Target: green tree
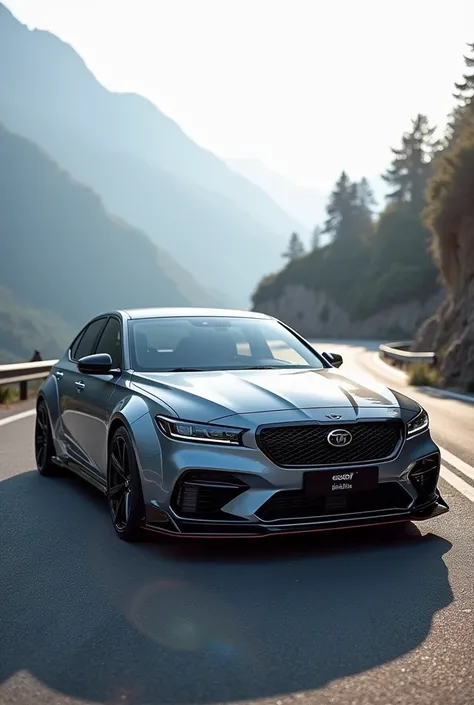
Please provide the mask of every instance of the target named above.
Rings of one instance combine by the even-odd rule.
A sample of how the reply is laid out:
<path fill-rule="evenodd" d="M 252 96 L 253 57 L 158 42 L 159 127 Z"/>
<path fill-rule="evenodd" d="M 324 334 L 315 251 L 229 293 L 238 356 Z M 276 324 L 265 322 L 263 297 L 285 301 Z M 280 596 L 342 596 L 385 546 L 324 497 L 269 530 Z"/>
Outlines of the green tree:
<path fill-rule="evenodd" d="M 355 246 L 359 245 L 365 240 L 372 230 L 372 216 L 371 212 L 373 197 L 370 187 L 366 179 L 362 179 L 360 183 L 352 182 L 344 170 L 340 176 L 330 197 L 326 208 L 327 216 L 324 232 L 330 236 L 333 242 L 346 246 L 350 245 Z"/>
<path fill-rule="evenodd" d="M 357 196 L 356 196 L 358 204 L 369 213 L 371 216 L 376 205 L 376 201 L 371 187 L 366 177 L 363 177 L 360 182 L 356 186 Z"/>
<path fill-rule="evenodd" d="M 353 187 L 346 172 L 343 170 L 330 196 L 329 201 L 326 207 L 327 218 L 324 227 L 324 233 L 330 236 L 333 241 L 343 238 L 347 238 L 350 230 L 351 208 L 351 203 L 353 200 Z"/>
<path fill-rule="evenodd" d="M 372 236 L 374 228 L 373 219 L 373 210 L 376 204 L 373 192 L 367 179 L 363 177 L 360 182 L 353 184 L 354 214 L 354 232 L 361 241 L 368 242 Z"/>
<path fill-rule="evenodd" d="M 459 255 L 458 250 L 458 234 L 463 224 L 474 218 L 474 123 L 465 126 L 459 138 L 451 148 L 446 150 L 437 162 L 435 171 L 428 184 L 427 193 L 427 205 L 424 212 L 424 219 L 433 232 L 433 251 L 445 283 L 454 290 L 458 283 L 457 278 L 458 272 L 457 268 Z"/>
<path fill-rule="evenodd" d="M 298 234 L 294 232 L 291 236 L 289 242 L 287 250 L 281 255 L 290 261 L 292 261 L 300 257 L 304 254 L 305 250 L 304 245 L 300 238 Z"/>
<path fill-rule="evenodd" d="M 454 140 L 458 139 L 463 131 L 470 126 L 468 125 L 474 122 L 474 43 L 467 44 L 470 54 L 463 57 L 467 71 L 463 75 L 461 81 L 455 83 L 455 92 L 453 95 L 457 102 L 449 117 L 451 118 L 447 125 L 446 134 L 446 142 L 447 146 L 451 145 Z"/>
<path fill-rule="evenodd" d="M 311 250 L 313 251 L 318 249 L 321 245 L 321 238 L 323 233 L 323 229 L 320 225 L 316 225 L 313 230 L 311 240 Z"/>
<path fill-rule="evenodd" d="M 401 203 L 409 203 L 415 212 L 420 212 L 424 204 L 424 194 L 428 177 L 430 173 L 430 163 L 442 144 L 434 136 L 436 128 L 431 126 L 426 116 L 419 114 L 412 121 L 412 127 L 410 131 L 403 134 L 401 149 L 391 148 L 394 155 L 390 168 L 381 176 L 393 189 L 386 197 L 390 202 Z"/>

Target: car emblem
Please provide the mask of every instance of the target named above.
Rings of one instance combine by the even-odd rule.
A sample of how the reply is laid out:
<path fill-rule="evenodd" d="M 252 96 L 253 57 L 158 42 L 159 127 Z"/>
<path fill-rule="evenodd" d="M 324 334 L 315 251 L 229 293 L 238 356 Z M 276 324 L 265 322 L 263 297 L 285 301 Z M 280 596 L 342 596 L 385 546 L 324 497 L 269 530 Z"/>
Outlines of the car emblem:
<path fill-rule="evenodd" d="M 338 414 L 329 414 L 325 417 L 328 418 L 332 420 L 338 420 L 342 418 L 342 415 Z"/>
<path fill-rule="evenodd" d="M 327 442 L 331 445 L 335 447 L 344 447 L 348 445 L 352 442 L 352 435 L 349 431 L 342 429 L 336 429 L 327 434 Z"/>

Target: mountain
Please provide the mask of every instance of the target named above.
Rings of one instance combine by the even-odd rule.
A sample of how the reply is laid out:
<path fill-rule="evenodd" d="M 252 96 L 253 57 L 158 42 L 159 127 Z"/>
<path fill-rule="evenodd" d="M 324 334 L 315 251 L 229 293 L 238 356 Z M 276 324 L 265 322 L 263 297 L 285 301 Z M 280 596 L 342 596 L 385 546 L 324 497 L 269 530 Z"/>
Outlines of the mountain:
<path fill-rule="evenodd" d="M 210 297 L 196 284 L 192 284 L 196 300 L 190 302 L 170 274 L 175 274 L 177 265 L 152 244 L 145 234 L 108 213 L 99 198 L 91 189 L 76 182 L 33 143 L 8 131 L 0 124 L 0 238 L 1 242 L 0 281 L 20 307 L 40 309 L 76 328 L 92 316 L 105 309 L 161 305 L 209 305 Z"/>
<path fill-rule="evenodd" d="M 4 287 L 0 286 L 0 364 L 29 361 L 35 349 L 39 350 L 44 360 L 55 359 L 64 351 L 78 331 L 59 317 L 49 312 L 42 311 L 18 304 L 11 292 Z"/>
<path fill-rule="evenodd" d="M 302 224 L 304 229 L 312 231 L 316 224 L 322 224 L 326 217 L 325 210 L 327 194 L 319 190 L 297 184 L 271 169 L 258 159 L 228 159 L 227 163 L 231 168 L 245 177 L 264 190 L 294 218 Z M 301 228 L 295 230 L 301 234 Z"/>
<path fill-rule="evenodd" d="M 76 178 L 92 187 L 102 198 L 108 209 L 149 234 L 153 241 L 161 245 L 210 288 L 221 290 L 241 304 L 247 304 L 250 293 L 259 277 L 281 264 L 280 254 L 286 245 L 289 235 L 299 225 L 262 190 L 234 172 L 214 155 L 195 144 L 179 127 L 143 97 L 109 92 L 95 78 L 75 50 L 48 32 L 29 29 L 15 19 L 4 6 L 0 4 L 0 120 L 11 130 L 35 141 Z"/>

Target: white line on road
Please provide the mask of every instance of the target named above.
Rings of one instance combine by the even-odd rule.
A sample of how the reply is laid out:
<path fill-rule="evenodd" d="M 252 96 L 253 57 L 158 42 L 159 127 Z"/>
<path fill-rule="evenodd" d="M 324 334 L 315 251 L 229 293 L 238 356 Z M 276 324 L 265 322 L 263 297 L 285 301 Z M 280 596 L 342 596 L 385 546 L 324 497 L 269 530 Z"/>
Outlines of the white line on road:
<path fill-rule="evenodd" d="M 449 390 L 428 386 L 418 386 L 417 384 L 416 389 L 420 392 L 441 399 L 452 399 L 461 401 L 470 404 L 474 404 L 474 396 L 472 395 L 460 393 Z M 381 371 L 409 384 L 408 383 L 408 376 L 406 372 L 387 363 L 381 358 L 378 353 L 372 353 L 372 362 Z"/>
<path fill-rule="evenodd" d="M 474 488 L 444 466 L 441 466 L 440 476 L 453 487 L 466 497 L 468 499 L 474 503 Z"/>
<path fill-rule="evenodd" d="M 468 477 L 472 480 L 474 480 L 474 468 L 445 449 L 441 447 L 440 448 L 442 459 L 457 470 L 464 475 Z"/>
<path fill-rule="evenodd" d="M 36 414 L 36 409 L 32 409 L 1 419 L 0 420 L 0 427 L 6 425 L 15 421 L 18 421 L 32 416 Z"/>

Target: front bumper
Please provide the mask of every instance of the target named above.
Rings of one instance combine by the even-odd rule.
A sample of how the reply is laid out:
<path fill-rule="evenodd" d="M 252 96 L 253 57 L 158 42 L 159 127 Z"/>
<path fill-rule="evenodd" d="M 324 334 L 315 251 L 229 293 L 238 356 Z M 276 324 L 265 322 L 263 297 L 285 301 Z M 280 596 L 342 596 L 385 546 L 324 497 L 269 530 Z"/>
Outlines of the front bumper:
<path fill-rule="evenodd" d="M 312 488 L 310 494 L 305 476 L 329 470 L 341 475 L 355 469 L 364 474 L 370 463 L 318 467 L 293 468 L 277 466 L 256 447 L 237 448 L 209 447 L 197 443 L 173 442 L 161 438 L 159 453 L 153 452 L 152 437 L 145 424 L 146 416 L 137 425 L 144 424 L 144 431 L 137 446 L 148 451 L 138 456 L 145 504 L 145 527 L 152 531 L 188 537 L 255 537 L 321 531 L 424 520 L 436 517 L 450 510 L 439 493 L 440 451 L 427 431 L 402 443 L 390 459 L 378 463 L 378 477 L 368 490 L 365 486 L 337 492 Z"/>
<path fill-rule="evenodd" d="M 373 526 L 379 526 L 414 521 L 422 521 L 434 518 L 450 511 L 448 506 L 437 490 L 435 497 L 424 505 L 405 511 L 397 511 L 389 513 L 377 512 L 366 514 L 342 515 L 303 521 L 272 524 L 239 522 L 200 521 L 184 520 L 151 505 L 147 507 L 147 518 L 145 529 L 154 532 L 189 538 L 261 538 L 270 536 L 300 534 L 346 529 L 352 529 Z"/>
<path fill-rule="evenodd" d="M 440 454 L 437 450 L 410 462 L 398 477 L 389 476 L 369 491 L 355 491 L 308 495 L 304 483 L 297 489 L 279 488 L 270 490 L 263 485 L 261 477 L 257 477 L 257 487 L 251 487 L 254 476 L 203 470 L 185 471 L 175 484 L 169 502 L 164 506 L 152 501 L 146 504 L 146 529 L 188 537 L 252 537 L 334 530 L 411 521 L 421 521 L 437 517 L 450 510 L 439 491 Z"/>

